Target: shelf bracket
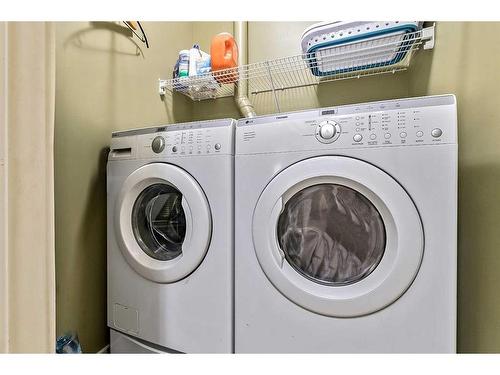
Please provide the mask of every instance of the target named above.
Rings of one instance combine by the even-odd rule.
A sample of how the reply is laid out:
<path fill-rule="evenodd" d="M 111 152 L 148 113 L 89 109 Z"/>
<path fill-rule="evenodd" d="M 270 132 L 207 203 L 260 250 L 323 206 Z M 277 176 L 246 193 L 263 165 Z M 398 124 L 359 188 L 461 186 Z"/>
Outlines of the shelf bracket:
<path fill-rule="evenodd" d="M 167 80 L 159 79 L 158 86 L 158 90 L 160 97 L 164 97 L 166 95 L 167 89 Z"/>
<path fill-rule="evenodd" d="M 433 23 L 433 25 L 422 29 L 421 39 L 424 43 L 423 48 L 425 50 L 433 49 L 435 44 L 435 23 Z"/>

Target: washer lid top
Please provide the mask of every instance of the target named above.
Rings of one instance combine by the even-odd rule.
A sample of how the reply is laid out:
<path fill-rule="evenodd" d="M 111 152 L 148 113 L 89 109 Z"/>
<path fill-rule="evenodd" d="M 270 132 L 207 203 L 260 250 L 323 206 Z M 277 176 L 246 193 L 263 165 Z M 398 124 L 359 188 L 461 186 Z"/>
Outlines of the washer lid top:
<path fill-rule="evenodd" d="M 123 185 L 117 200 L 115 218 L 115 229 L 120 250 L 131 267 L 142 276 L 152 281 L 163 283 L 175 282 L 187 276 L 197 268 L 205 256 L 210 243 L 212 224 L 210 208 L 203 190 L 191 175 L 177 166 L 163 163 L 153 163 L 141 167 L 128 176 Z"/>
<path fill-rule="evenodd" d="M 253 218 L 253 241 L 260 266 L 273 285 L 286 297 L 298 305 L 311 311 L 328 316 L 347 317 L 365 315 L 381 309 L 398 299 L 410 286 L 419 269 L 423 254 L 423 231 L 420 218 L 413 202 L 404 189 L 389 175 L 372 165 L 356 159 L 336 156 L 321 156 L 299 162 L 282 171 L 266 186 L 257 203 Z"/>

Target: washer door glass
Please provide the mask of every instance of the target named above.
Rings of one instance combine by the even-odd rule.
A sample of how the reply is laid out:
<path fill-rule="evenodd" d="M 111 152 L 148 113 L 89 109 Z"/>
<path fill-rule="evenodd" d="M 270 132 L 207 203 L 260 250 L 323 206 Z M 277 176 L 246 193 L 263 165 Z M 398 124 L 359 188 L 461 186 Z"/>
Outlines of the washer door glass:
<path fill-rule="evenodd" d="M 319 184 L 307 187 L 296 193 L 287 201 L 279 218 L 277 230 L 278 241 L 288 263 L 301 274 L 318 283 L 335 286 L 352 284 L 368 276 L 378 265 L 384 253 L 386 241 L 385 229 L 381 215 L 372 203 L 361 193 L 346 186 L 330 183 L 332 184 Z"/>
<path fill-rule="evenodd" d="M 143 251 L 149 256 L 157 260 L 164 261 L 172 260 L 182 254 L 182 246 L 186 232 L 186 219 L 184 211 L 182 207 L 182 194 L 175 188 L 167 184 L 157 183 L 148 187 L 140 193 L 134 205 L 132 212 L 132 226 L 135 238 Z"/>

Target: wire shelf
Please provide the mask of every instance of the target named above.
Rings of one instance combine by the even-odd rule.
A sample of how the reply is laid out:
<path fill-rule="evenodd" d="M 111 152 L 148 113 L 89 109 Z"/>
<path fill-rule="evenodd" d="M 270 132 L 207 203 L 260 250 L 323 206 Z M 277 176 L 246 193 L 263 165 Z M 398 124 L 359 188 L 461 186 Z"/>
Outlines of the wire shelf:
<path fill-rule="evenodd" d="M 334 47 L 313 53 L 292 56 L 250 64 L 197 76 L 160 80 L 159 84 L 160 94 L 164 95 L 167 90 L 180 92 L 195 101 L 225 97 L 234 95 L 234 87 L 238 80 L 247 80 L 249 92 L 252 96 L 264 93 L 274 93 L 278 108 L 276 93 L 281 91 L 317 85 L 328 82 L 402 71 L 408 68 L 414 52 L 421 48 L 429 49 L 434 47 L 434 25 L 415 32 L 392 36 L 383 36 L 342 46 Z"/>

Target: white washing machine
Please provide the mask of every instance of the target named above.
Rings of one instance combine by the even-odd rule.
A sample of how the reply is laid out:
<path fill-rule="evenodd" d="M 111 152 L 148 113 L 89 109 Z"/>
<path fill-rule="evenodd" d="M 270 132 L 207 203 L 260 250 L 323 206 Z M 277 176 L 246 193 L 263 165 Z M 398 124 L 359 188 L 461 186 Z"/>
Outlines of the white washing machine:
<path fill-rule="evenodd" d="M 457 117 L 455 96 L 443 95 L 336 107 L 239 120 L 236 131 L 235 182 L 236 203 L 235 208 L 235 352 L 454 352 L 456 347 L 457 211 Z"/>
<path fill-rule="evenodd" d="M 212 121 L 188 123 L 113 133 L 107 169 L 108 221 L 108 325 L 112 331 L 111 352 L 119 352 L 135 346 L 121 343 L 141 343 L 143 349 L 150 342 L 152 351 L 205 352 L 233 352 L 233 272 L 234 254 L 233 250 L 234 178 L 234 119 Z"/>

